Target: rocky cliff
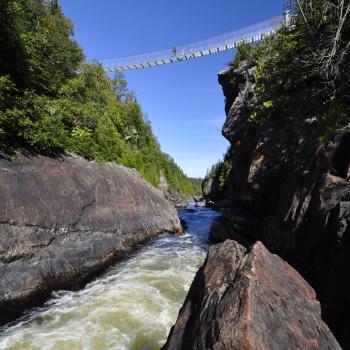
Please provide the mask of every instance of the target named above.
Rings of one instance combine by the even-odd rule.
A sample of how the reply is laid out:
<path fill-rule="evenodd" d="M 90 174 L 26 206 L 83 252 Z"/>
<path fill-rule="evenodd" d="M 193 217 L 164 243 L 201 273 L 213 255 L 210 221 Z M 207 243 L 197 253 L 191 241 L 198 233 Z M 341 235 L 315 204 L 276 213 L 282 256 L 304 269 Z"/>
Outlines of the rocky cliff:
<path fill-rule="evenodd" d="M 350 340 L 350 323 L 346 320 L 350 310 L 350 225 L 350 194 L 349 171 L 350 149 L 350 129 L 345 127 L 322 143 L 313 117 L 282 123 L 266 120 L 256 121 L 253 114 L 256 104 L 254 90 L 255 84 L 254 65 L 242 64 L 237 68 L 229 68 L 219 73 L 219 80 L 226 98 L 226 108 L 227 118 L 223 128 L 223 134 L 232 144 L 232 170 L 228 179 L 228 194 L 232 210 L 231 214 L 216 221 L 211 232 L 212 240 L 219 242 L 227 238 L 235 239 L 248 246 L 256 241 L 262 241 L 271 252 L 276 253 L 300 272 L 316 291 L 322 307 L 322 316 L 345 348 L 349 348 Z"/>
<path fill-rule="evenodd" d="M 171 206 L 161 193 L 142 180 L 136 171 L 111 163 L 102 164 L 87 161 L 74 155 L 68 155 L 58 159 L 54 159 L 41 156 L 25 156 L 20 153 L 14 161 L 3 155 L 0 160 L 0 319 L 3 323 L 15 318 L 24 308 L 40 303 L 54 289 L 78 286 L 111 263 L 139 244 L 163 232 L 174 232 L 181 233 L 181 226 L 175 208 Z"/>
<path fill-rule="evenodd" d="M 227 241 L 210 247 L 206 261 L 197 273 L 183 307 L 180 311 L 178 319 L 171 331 L 167 342 L 163 350 L 190 350 L 225 349 L 253 350 L 321 349 L 328 350 L 341 348 L 327 326 L 322 320 L 319 302 L 316 300 L 314 291 L 294 269 L 277 256 L 272 254 L 259 241 L 249 251 L 234 241 Z"/>
<path fill-rule="evenodd" d="M 202 194 L 207 206 L 215 209 L 226 208 L 230 207 L 230 203 L 227 197 L 228 190 L 227 185 L 224 180 L 228 175 L 231 169 L 226 169 L 226 165 L 229 164 L 230 166 L 230 151 L 229 149 L 223 161 L 220 161 L 216 164 L 215 164 L 211 170 L 204 179 L 202 183 Z"/>
<path fill-rule="evenodd" d="M 179 192 L 170 190 L 166 178 L 162 172 L 160 175 L 159 183 L 158 187 L 168 201 L 170 201 L 174 206 L 179 208 L 184 207 L 186 207 L 190 202 L 194 200 L 192 196 L 186 195 Z"/>

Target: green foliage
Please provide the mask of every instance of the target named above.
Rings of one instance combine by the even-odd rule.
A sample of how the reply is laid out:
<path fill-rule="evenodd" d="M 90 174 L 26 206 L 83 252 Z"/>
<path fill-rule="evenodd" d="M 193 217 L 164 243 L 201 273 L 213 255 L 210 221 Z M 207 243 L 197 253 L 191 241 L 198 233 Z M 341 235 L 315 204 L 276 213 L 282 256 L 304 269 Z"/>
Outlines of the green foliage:
<path fill-rule="evenodd" d="M 66 150 L 76 153 L 86 158 L 101 161 L 113 161 L 137 169 L 142 176 L 154 186 L 158 186 L 160 174 L 165 173 L 170 189 L 189 194 L 196 194 L 200 192 L 197 179 L 189 179 L 175 163 L 173 159 L 162 152 L 149 124 L 145 118 L 133 92 L 128 90 L 127 83 L 121 74 L 116 74 L 113 80 L 108 79 L 101 65 L 84 63 L 81 48 L 71 39 L 73 26 L 70 20 L 63 16 L 57 0 L 50 1 L 32 0 L 0 0 L 0 92 L 0 144 L 2 148 L 13 148 L 20 147 L 48 155 L 55 155 Z"/>
<path fill-rule="evenodd" d="M 220 189 L 223 189 L 230 174 L 232 168 L 232 164 L 228 158 L 225 158 L 219 174 L 219 181 Z"/>
<path fill-rule="evenodd" d="M 253 61 L 255 57 L 256 51 L 256 47 L 250 44 L 248 44 L 244 42 L 243 42 L 237 47 L 237 51 L 233 59 L 230 63 L 230 65 L 234 68 L 238 68 L 241 62 L 248 61 Z"/>
<path fill-rule="evenodd" d="M 188 180 L 192 185 L 193 190 L 190 191 L 192 192 L 188 194 L 191 194 L 197 195 L 201 194 L 201 187 L 203 180 L 202 178 L 197 178 L 187 177 Z"/>
<path fill-rule="evenodd" d="M 320 125 L 324 133 L 318 138 L 319 142 L 323 142 L 327 141 L 339 131 L 344 121 L 346 121 L 347 114 L 343 106 L 336 101 L 332 101 L 329 105 L 329 107 L 322 116 L 320 120 Z"/>
<path fill-rule="evenodd" d="M 112 81 L 114 90 L 115 90 L 116 96 L 119 101 L 125 100 L 128 93 L 127 84 L 125 78 L 123 74 L 119 72 L 117 72 L 114 77 Z"/>
<path fill-rule="evenodd" d="M 0 34 L 0 45 L 2 49 L 0 53 L 0 75 L 9 74 L 14 83 L 22 89 L 32 89 L 38 92 L 55 93 L 64 80 L 74 75 L 79 64 L 83 57 L 81 49 L 70 37 L 72 33 L 72 24 L 70 20 L 64 17 L 56 1 L 49 1 L 47 4 L 38 0 L 27 1 L 11 0 L 0 0 Z"/>
<path fill-rule="evenodd" d="M 14 83 L 12 81 L 9 75 L 2 75 L 4 76 L 0 76 L 0 111 L 4 111 L 7 107 L 12 105 L 12 96 L 17 93 L 16 92 L 16 87 Z"/>
<path fill-rule="evenodd" d="M 322 141 L 335 133 L 346 124 L 346 118 L 350 111 L 350 86 L 348 82 L 348 68 L 350 64 L 350 5 L 348 0 L 301 0 L 291 1 L 294 5 L 294 24 L 292 28 L 283 28 L 274 36 L 268 38 L 259 45 L 248 47 L 244 44 L 239 49 L 232 65 L 238 67 L 239 63 L 244 60 L 256 65 L 255 75 L 256 79 L 255 96 L 258 104 L 248 119 L 258 124 L 268 120 L 275 125 L 286 125 L 294 123 L 306 123 L 310 119 L 316 120 L 313 125 Z"/>
<path fill-rule="evenodd" d="M 215 181 L 218 181 L 220 191 L 224 191 L 231 173 L 232 167 L 232 163 L 231 161 L 233 149 L 231 146 L 226 152 L 223 159 L 212 165 L 211 169 L 208 170 L 206 175 L 202 183 L 202 187 L 203 189 L 210 179 L 212 179 Z"/>

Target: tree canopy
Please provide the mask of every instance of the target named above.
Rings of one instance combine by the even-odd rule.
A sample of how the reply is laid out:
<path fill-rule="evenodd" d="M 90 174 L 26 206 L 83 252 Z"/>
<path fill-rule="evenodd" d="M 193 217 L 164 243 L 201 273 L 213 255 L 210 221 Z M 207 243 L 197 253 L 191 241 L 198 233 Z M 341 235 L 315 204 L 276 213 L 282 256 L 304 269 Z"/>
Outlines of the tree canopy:
<path fill-rule="evenodd" d="M 312 121 L 314 128 L 319 130 L 319 141 L 324 141 L 336 133 L 343 126 L 350 111 L 350 78 L 349 74 L 350 58 L 350 0 L 289 0 L 290 8 L 293 14 L 292 26 L 282 28 L 276 35 L 272 36 L 259 45 L 255 46 L 242 44 L 231 65 L 236 66 L 243 60 L 251 61 L 257 66 L 255 96 L 259 104 L 251 118 L 258 123 L 268 120 L 281 124 L 292 123 L 296 121 L 309 123 Z"/>
<path fill-rule="evenodd" d="M 46 1 L 40 0 L 0 0 L 0 80 L 0 147 L 8 152 L 20 148 L 52 156 L 56 155 L 67 150 L 97 161 L 113 161 L 137 169 L 142 176 L 157 187 L 161 173 L 165 174 L 170 188 L 187 194 L 194 194 L 200 192 L 200 187 L 194 179 L 189 179 L 170 157 L 161 151 L 148 120 L 144 115 L 133 92 L 129 91 L 125 78 L 119 73 L 111 80 L 105 73 L 102 66 L 97 63 L 91 64 L 85 62 L 82 50 L 72 38 L 73 30 L 72 22 L 64 16 L 57 0 Z"/>

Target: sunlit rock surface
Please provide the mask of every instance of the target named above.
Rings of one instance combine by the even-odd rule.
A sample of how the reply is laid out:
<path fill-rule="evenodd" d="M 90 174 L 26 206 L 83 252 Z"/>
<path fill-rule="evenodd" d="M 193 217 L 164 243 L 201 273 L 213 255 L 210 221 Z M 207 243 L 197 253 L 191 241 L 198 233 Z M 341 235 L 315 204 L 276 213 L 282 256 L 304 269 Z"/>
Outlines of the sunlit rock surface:
<path fill-rule="evenodd" d="M 211 221 L 219 214 L 205 208 L 193 207 L 193 211 L 179 209 L 180 217 L 187 222 L 186 234 L 182 235 L 164 234 L 145 244 L 108 268 L 106 272 L 96 277 L 83 288 L 76 291 L 61 290 L 53 292 L 49 300 L 41 307 L 32 309 L 15 323 L 0 328 L 0 350 L 69 350 L 73 349 L 86 350 L 159 350 L 166 340 L 169 330 L 176 320 L 180 306 L 182 305 L 197 270 L 205 258 L 208 246 L 208 234 Z"/>
<path fill-rule="evenodd" d="M 29 157 L 19 154 L 16 160 L 5 158 L 0 159 L 0 319 L 3 323 L 16 317 L 24 308 L 41 302 L 53 289 L 77 286 L 139 244 L 163 232 L 181 232 L 182 228 L 176 211 L 163 196 L 161 192 L 148 185 L 135 171 L 112 163 L 102 164 L 87 161 L 73 155 L 68 155 L 62 158 L 54 159 L 41 156 Z"/>
<path fill-rule="evenodd" d="M 168 201 L 169 201 L 176 207 L 181 208 L 186 207 L 191 201 L 192 203 L 194 199 L 191 196 L 180 193 L 179 192 L 170 190 L 165 176 L 162 172 L 160 175 L 159 183 L 158 187 Z"/>
<path fill-rule="evenodd" d="M 349 173 L 350 151 L 350 126 L 340 129 L 325 142 L 321 142 L 322 130 L 309 114 L 288 121 L 282 110 L 280 119 L 277 115 L 275 120 L 261 118 L 257 123 L 252 116 L 256 108 L 255 79 L 255 66 L 243 63 L 237 68 L 231 67 L 219 73 L 219 80 L 226 98 L 226 110 L 227 116 L 222 132 L 232 145 L 232 170 L 227 181 L 228 194 L 232 210 L 226 217 L 216 221 L 211 232 L 212 239 L 217 243 L 227 238 L 236 240 L 245 245 L 250 245 L 259 240 L 272 252 L 277 254 L 295 268 L 315 290 L 322 307 L 323 318 L 344 348 L 350 349 L 350 323 L 346 321 L 350 312 L 350 190 Z"/>
<path fill-rule="evenodd" d="M 163 350 L 194 350 L 221 349 L 258 350 L 321 349 L 328 350 L 341 348 L 325 323 L 321 320 L 321 310 L 314 291 L 299 274 L 299 273 L 277 256 L 272 254 L 259 241 L 249 251 L 234 241 L 227 240 L 223 243 L 211 246 L 205 263 L 197 273 L 175 325 L 170 333 L 168 340 Z"/>

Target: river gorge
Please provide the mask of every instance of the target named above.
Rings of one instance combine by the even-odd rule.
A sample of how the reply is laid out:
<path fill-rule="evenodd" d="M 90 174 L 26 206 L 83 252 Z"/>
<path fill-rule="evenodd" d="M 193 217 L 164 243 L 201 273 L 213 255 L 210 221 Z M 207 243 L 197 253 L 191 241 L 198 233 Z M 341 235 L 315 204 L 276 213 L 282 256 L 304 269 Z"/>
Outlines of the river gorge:
<path fill-rule="evenodd" d="M 134 2 L 67 0 L 0 0 L 0 350 L 350 350 L 350 41 L 350 0 L 228 1 L 221 3 L 208 1 Z M 97 57 L 111 57 L 122 54 L 124 61 L 102 60 Z M 185 39 L 196 44 L 180 46 Z M 152 52 L 166 46 L 171 50 Z M 225 149 L 222 159 L 212 164 Z M 74 35 L 73 22 L 79 27 Z"/>
<path fill-rule="evenodd" d="M 160 348 L 166 340 L 170 328 L 175 322 L 180 307 L 184 300 L 197 269 L 203 263 L 208 247 L 208 234 L 211 223 L 218 213 L 209 209 L 197 207 L 191 207 L 187 209 L 179 209 L 179 216 L 187 222 L 186 234 L 182 236 L 170 234 L 162 235 L 138 249 L 108 269 L 105 273 L 86 285 L 84 289 L 76 291 L 56 291 L 43 307 L 36 308 L 13 324 L 3 328 L 0 337 L 0 348 L 9 350 L 22 349 L 32 350 L 41 349 L 51 350 L 58 349 L 116 349 L 155 350 Z"/>

